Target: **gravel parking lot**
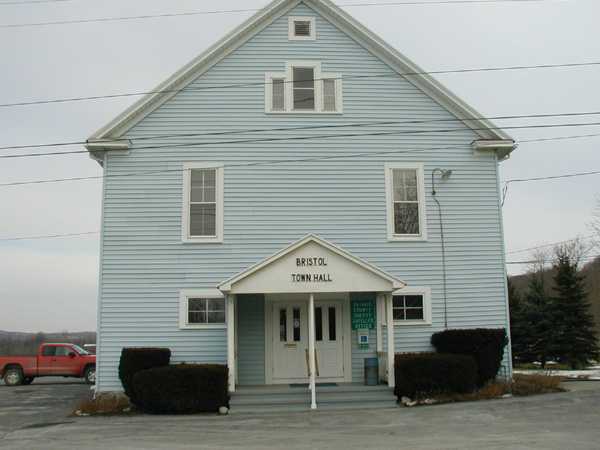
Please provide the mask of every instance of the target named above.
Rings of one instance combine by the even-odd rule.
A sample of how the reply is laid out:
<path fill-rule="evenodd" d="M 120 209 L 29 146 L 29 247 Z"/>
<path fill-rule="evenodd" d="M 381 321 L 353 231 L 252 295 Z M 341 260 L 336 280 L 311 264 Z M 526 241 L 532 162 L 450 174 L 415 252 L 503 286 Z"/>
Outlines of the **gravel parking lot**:
<path fill-rule="evenodd" d="M 600 381 L 573 381 L 564 383 L 569 392 L 528 397 L 405 408 L 332 412 L 318 411 L 295 413 L 233 415 L 229 416 L 207 415 L 178 416 L 140 415 L 121 417 L 68 417 L 76 403 L 92 396 L 88 386 L 81 382 L 45 379 L 31 385 L 12 388 L 0 385 L 0 443 L 4 449 L 105 449 L 109 448 L 128 449 L 248 448 L 253 449 L 278 448 L 294 449 L 321 448 L 498 449 L 598 449 L 600 440 Z"/>

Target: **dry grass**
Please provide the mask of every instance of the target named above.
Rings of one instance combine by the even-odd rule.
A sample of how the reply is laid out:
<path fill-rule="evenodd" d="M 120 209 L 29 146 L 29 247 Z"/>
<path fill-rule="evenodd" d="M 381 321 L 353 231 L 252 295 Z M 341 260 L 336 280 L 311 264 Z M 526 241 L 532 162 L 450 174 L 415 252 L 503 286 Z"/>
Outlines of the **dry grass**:
<path fill-rule="evenodd" d="M 121 394 L 102 394 L 91 400 L 89 400 L 77 405 L 73 413 L 74 415 L 81 416 L 87 416 L 102 415 L 107 416 L 133 414 L 133 408 L 127 397 Z"/>
<path fill-rule="evenodd" d="M 409 407 L 418 404 L 424 404 L 475 401 L 492 399 L 534 395 L 555 392 L 560 392 L 564 390 L 559 386 L 564 379 L 561 377 L 553 376 L 549 373 L 541 374 L 526 375 L 516 374 L 513 380 L 504 382 L 491 382 L 479 389 L 471 393 L 465 394 L 445 394 L 426 399 L 417 399 L 417 401 L 408 403 Z"/>

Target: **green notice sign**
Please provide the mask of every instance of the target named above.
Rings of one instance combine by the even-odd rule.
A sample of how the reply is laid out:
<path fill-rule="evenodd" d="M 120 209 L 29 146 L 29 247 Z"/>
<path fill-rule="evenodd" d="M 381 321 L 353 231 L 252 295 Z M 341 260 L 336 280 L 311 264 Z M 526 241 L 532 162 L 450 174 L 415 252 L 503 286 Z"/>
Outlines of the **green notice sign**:
<path fill-rule="evenodd" d="M 351 321 L 353 330 L 366 329 L 375 329 L 375 310 L 374 301 L 370 300 L 365 301 L 351 301 Z"/>

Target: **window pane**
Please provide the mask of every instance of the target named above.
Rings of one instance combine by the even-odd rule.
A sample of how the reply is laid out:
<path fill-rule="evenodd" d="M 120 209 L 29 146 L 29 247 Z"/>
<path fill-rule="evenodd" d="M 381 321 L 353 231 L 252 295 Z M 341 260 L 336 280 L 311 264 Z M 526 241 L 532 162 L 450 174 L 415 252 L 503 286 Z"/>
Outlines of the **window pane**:
<path fill-rule="evenodd" d="M 409 320 L 422 320 L 423 318 L 423 310 L 421 309 L 407 309 L 406 312 L 406 319 Z"/>
<path fill-rule="evenodd" d="M 287 309 L 285 308 L 280 308 L 279 314 L 280 332 L 280 342 L 286 342 L 287 340 Z"/>
<path fill-rule="evenodd" d="M 395 227 L 394 234 L 419 234 L 419 228 L 418 205 L 417 203 L 394 203 L 394 223 Z"/>
<path fill-rule="evenodd" d="M 393 316 L 394 316 L 394 320 L 405 320 L 404 309 L 397 309 L 399 310 L 394 309 Z"/>
<path fill-rule="evenodd" d="M 216 233 L 216 204 L 192 204 L 190 207 L 190 235 L 195 236 L 214 236 Z"/>
<path fill-rule="evenodd" d="M 329 307 L 328 310 L 329 333 L 329 341 L 336 341 L 336 308 L 334 307 Z"/>
<path fill-rule="evenodd" d="M 223 311 L 208 311 L 207 314 L 207 323 L 225 323 L 225 312 Z"/>
<path fill-rule="evenodd" d="M 293 84 L 294 88 L 314 88 L 314 68 L 293 68 Z"/>
<path fill-rule="evenodd" d="M 325 111 L 336 111 L 335 96 L 335 80 L 323 80 L 323 85 L 324 105 L 323 107 Z"/>
<path fill-rule="evenodd" d="M 285 109 L 284 96 L 284 88 L 285 84 L 283 79 L 272 79 L 272 109 L 280 110 Z"/>
<path fill-rule="evenodd" d="M 301 339 L 300 308 L 293 308 L 293 328 L 294 342 L 299 342 Z"/>
<path fill-rule="evenodd" d="M 190 198 L 192 202 L 215 202 L 215 191 L 216 183 L 215 176 L 216 178 L 215 170 L 203 170 L 195 169 L 191 171 L 191 175 Z"/>
<path fill-rule="evenodd" d="M 209 298 L 211 299 L 207 299 L 208 303 L 208 310 L 213 311 L 224 311 L 225 309 L 225 299 L 223 298 Z"/>
<path fill-rule="evenodd" d="M 294 109 L 308 109 L 315 110 L 314 104 L 315 106 L 314 95 L 314 89 L 294 89 L 294 101 L 293 105 Z"/>
<path fill-rule="evenodd" d="M 406 307 L 411 308 L 422 308 L 423 306 L 423 300 L 422 296 L 418 295 L 407 295 L 409 296 L 405 296 L 405 301 Z"/>
<path fill-rule="evenodd" d="M 207 299 L 201 298 L 191 298 L 189 299 L 188 300 L 188 310 L 191 311 L 202 311 L 206 310 L 206 303 Z"/>
<path fill-rule="evenodd" d="M 393 173 L 394 201 L 418 201 L 417 192 L 417 185 L 416 170 L 394 170 Z"/>
<path fill-rule="evenodd" d="M 188 323 L 196 323 L 203 324 L 207 323 L 207 313 L 205 312 L 194 312 L 190 311 L 188 314 Z"/>
<path fill-rule="evenodd" d="M 322 315 L 323 311 L 321 307 L 317 307 L 316 309 L 315 307 L 315 319 L 316 337 L 316 341 L 322 341 L 323 339 L 323 324 Z"/>

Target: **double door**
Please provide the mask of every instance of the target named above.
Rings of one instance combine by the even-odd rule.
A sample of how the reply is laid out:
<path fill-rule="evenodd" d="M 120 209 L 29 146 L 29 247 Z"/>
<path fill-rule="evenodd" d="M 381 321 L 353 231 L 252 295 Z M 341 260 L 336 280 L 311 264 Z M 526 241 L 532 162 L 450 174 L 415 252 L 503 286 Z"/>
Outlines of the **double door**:
<path fill-rule="evenodd" d="M 305 382 L 308 376 L 308 345 L 309 341 L 308 316 L 308 302 L 304 301 L 280 302 L 273 302 L 273 383 L 300 382 Z M 344 381 L 344 339 L 343 316 L 343 302 L 339 300 L 316 300 L 315 305 L 315 348 L 318 367 L 318 380 Z"/>

